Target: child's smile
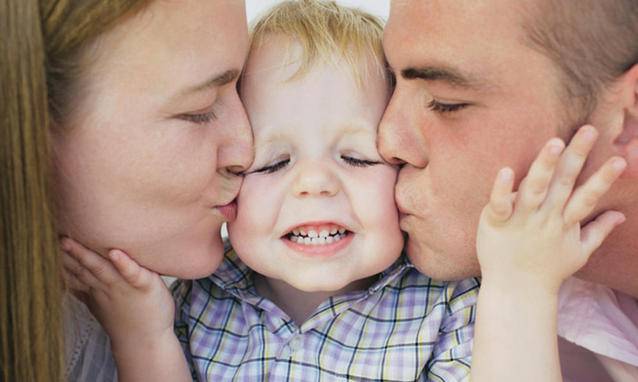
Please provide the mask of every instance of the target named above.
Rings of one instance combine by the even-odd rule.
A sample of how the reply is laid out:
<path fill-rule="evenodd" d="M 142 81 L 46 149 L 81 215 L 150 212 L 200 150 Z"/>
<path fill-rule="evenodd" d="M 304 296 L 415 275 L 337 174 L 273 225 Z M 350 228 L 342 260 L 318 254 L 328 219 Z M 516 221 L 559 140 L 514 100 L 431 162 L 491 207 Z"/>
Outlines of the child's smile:
<path fill-rule="evenodd" d="M 288 233 L 281 238 L 290 248 L 303 254 L 322 256 L 331 256 L 346 247 L 351 243 L 354 233 L 342 225 L 329 222 L 323 223 L 304 223 L 294 228 Z"/>

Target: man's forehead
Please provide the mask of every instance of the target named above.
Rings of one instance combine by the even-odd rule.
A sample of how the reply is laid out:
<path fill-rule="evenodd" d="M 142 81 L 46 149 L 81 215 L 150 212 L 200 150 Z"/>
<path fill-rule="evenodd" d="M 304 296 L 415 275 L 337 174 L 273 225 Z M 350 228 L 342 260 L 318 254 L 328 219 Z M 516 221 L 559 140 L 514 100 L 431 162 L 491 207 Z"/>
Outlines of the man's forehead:
<path fill-rule="evenodd" d="M 429 0 L 394 0 L 392 4 L 391 14 L 384 34 L 384 49 L 389 63 L 396 72 L 412 69 L 426 68 L 428 72 L 437 74 L 437 68 L 454 68 L 453 72 L 477 79 L 489 75 L 484 71 L 491 67 L 498 71 L 497 60 L 509 61 L 508 57 L 523 49 L 527 49 L 524 43 L 524 31 L 520 24 L 521 17 L 511 17 L 502 14 L 497 5 L 506 0 L 447 0 L 443 1 Z M 520 6 L 513 6 L 514 11 L 520 14 Z"/>

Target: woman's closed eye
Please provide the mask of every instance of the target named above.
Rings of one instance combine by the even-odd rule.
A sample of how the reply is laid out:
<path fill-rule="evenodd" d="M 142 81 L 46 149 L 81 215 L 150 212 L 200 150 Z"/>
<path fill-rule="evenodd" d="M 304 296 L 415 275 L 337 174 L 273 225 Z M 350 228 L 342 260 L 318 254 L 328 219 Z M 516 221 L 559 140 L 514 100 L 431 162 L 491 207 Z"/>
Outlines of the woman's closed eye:
<path fill-rule="evenodd" d="M 452 113 L 463 109 L 470 105 L 469 103 L 444 103 L 433 99 L 428 103 L 427 107 L 431 110 L 435 112 L 442 113 Z"/>
<path fill-rule="evenodd" d="M 209 123 L 218 118 L 213 110 L 203 113 L 188 113 L 179 115 L 178 118 L 186 121 L 201 125 Z"/>
<path fill-rule="evenodd" d="M 367 167 L 376 165 L 381 163 L 378 161 L 376 161 L 361 159 L 345 155 L 341 155 L 341 159 L 348 164 L 355 167 Z"/>

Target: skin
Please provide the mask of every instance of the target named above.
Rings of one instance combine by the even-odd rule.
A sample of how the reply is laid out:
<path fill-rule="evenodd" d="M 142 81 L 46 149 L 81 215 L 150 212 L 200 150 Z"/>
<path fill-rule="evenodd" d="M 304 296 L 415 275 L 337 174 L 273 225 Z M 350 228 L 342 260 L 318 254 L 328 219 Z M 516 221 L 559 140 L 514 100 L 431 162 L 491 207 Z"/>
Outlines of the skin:
<path fill-rule="evenodd" d="M 393 192 L 397 170 L 382 160 L 376 149 L 377 126 L 387 102 L 388 92 L 387 80 L 377 71 L 372 70 L 363 87 L 359 87 L 350 69 L 343 62 L 338 65 L 319 62 L 300 78 L 288 81 L 298 68 L 294 58 L 301 56 L 300 47 L 284 38 L 273 36 L 262 46 L 252 51 L 248 61 L 246 74 L 241 83 L 241 92 L 254 132 L 256 147 L 255 160 L 248 171 L 238 198 L 238 218 L 229 225 L 229 233 L 233 246 L 242 260 L 251 268 L 265 277 L 256 280 L 258 290 L 290 310 L 300 311 L 299 305 L 308 305 L 307 314 L 329 295 L 353 289 L 365 288 L 366 284 L 354 283 L 383 271 L 399 257 L 403 244 Z M 352 240 L 346 247 L 316 254 L 310 254 L 287 245 L 285 235 L 296 227 L 315 222 L 328 222 L 341 225 L 351 231 Z M 282 58 L 292 51 L 290 63 L 282 62 Z M 277 164 L 283 165 L 271 172 L 267 171 Z"/>
<path fill-rule="evenodd" d="M 390 65 L 397 78 L 397 85 L 379 129 L 379 149 L 384 158 L 395 163 L 403 163 L 396 188 L 396 199 L 401 215 L 401 228 L 409 234 L 407 253 L 421 271 L 437 279 L 459 279 L 480 274 L 475 248 L 477 223 L 483 206 L 487 203 L 492 182 L 499 168 L 506 164 L 514 170 L 517 186 L 542 145 L 554 135 L 568 140 L 578 126 L 577 112 L 564 100 L 559 67 L 525 41 L 524 13 L 519 2 L 505 0 L 457 1 L 421 1 L 403 0 L 393 2 L 384 37 L 384 48 Z M 623 176 L 584 221 L 589 221 L 605 210 L 619 209 L 628 219 L 603 245 L 581 272 L 580 276 L 638 296 L 638 281 L 635 277 L 638 259 L 626 250 L 638 246 L 638 213 L 636 199 L 638 195 L 636 117 L 637 68 L 633 68 L 602 92 L 598 107 L 587 120 L 599 129 L 600 135 L 579 178 L 579 184 L 613 154 L 627 159 L 628 167 Z"/>
<path fill-rule="evenodd" d="M 252 138 L 248 121 L 236 90 L 236 82 L 247 54 L 248 40 L 244 4 L 238 1 L 155 1 L 141 12 L 104 35 L 89 49 L 85 60 L 88 66 L 80 79 L 77 99 L 72 113 L 62 126 L 57 126 L 53 138 L 55 182 L 61 232 L 104 255 L 109 248 L 121 248 L 141 265 L 156 272 L 184 278 L 202 277 L 213 272 L 222 259 L 223 247 L 219 231 L 223 222 L 233 217 L 233 205 L 219 209 L 235 200 L 242 178 L 234 174 L 248 167 L 252 159 Z"/>

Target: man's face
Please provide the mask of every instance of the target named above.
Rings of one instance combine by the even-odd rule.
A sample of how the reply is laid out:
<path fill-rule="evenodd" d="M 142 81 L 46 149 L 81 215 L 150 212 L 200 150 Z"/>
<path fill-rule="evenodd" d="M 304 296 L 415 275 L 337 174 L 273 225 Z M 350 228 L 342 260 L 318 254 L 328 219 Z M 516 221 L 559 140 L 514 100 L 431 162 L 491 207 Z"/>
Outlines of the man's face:
<path fill-rule="evenodd" d="M 437 279 L 456 279 L 480 274 L 475 252 L 476 230 L 480 212 L 485 204 L 498 169 L 507 165 L 514 169 L 519 180 L 545 141 L 562 132 L 566 113 L 561 104 L 558 71 L 549 59 L 530 47 L 525 38 L 523 13 L 517 1 L 495 0 L 451 1 L 423 0 L 396 0 L 392 2 L 390 18 L 385 31 L 384 46 L 388 61 L 397 78 L 397 85 L 381 124 L 378 143 L 381 154 L 388 160 L 398 159 L 406 163 L 400 172 L 396 190 L 396 200 L 401 213 L 401 228 L 409 234 L 407 248 L 410 258 L 421 271 Z"/>
<path fill-rule="evenodd" d="M 252 269 L 272 279 L 282 280 L 295 288 L 310 292 L 340 290 L 353 282 L 381 272 L 399 258 L 403 242 L 393 195 L 397 169 L 382 161 L 375 144 L 378 125 L 388 99 L 387 80 L 374 70 L 360 88 L 346 63 L 333 64 L 317 63 L 300 78 L 288 80 L 297 70 L 301 49 L 284 38 L 269 37 L 269 42 L 251 52 L 241 86 L 241 93 L 253 128 L 255 140 L 255 160 L 247 172 L 238 199 L 238 217 L 229 226 L 230 239 L 240 258 Z M 291 63 L 286 65 L 285 56 L 292 51 Z"/>

